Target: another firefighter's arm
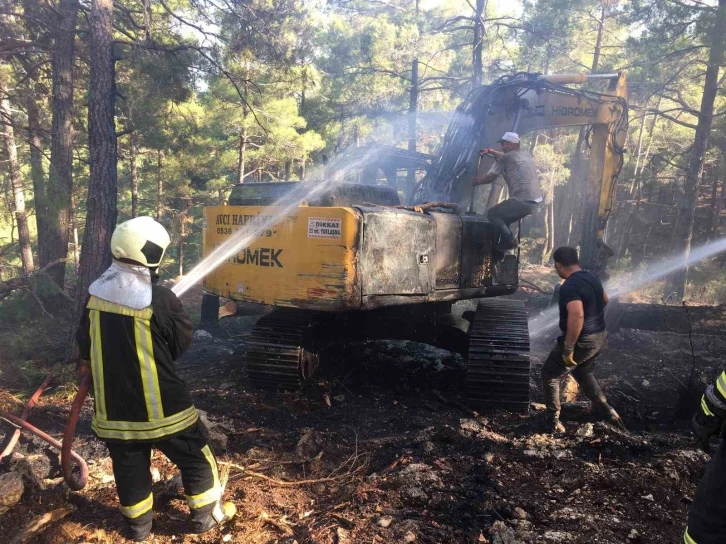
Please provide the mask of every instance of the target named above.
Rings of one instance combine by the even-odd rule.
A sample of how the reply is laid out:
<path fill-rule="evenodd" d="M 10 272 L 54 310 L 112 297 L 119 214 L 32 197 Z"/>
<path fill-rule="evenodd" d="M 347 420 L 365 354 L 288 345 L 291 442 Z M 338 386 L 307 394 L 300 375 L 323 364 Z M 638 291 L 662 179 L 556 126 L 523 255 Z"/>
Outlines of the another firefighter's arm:
<path fill-rule="evenodd" d="M 169 347 L 171 355 L 174 360 L 178 359 L 188 348 L 191 344 L 193 331 L 193 325 L 188 315 L 184 310 L 181 302 L 171 290 L 163 288 L 159 288 L 164 290 L 163 298 L 166 306 L 165 319 L 162 325 L 162 329 L 164 337 Z"/>
<path fill-rule="evenodd" d="M 692 423 L 694 432 L 700 444 L 706 452 L 709 448 L 709 443 L 712 436 L 719 432 L 726 419 L 726 370 L 720 374 L 715 383 L 709 386 L 701 399 L 700 409 L 696 413 L 693 418 Z"/>
<path fill-rule="evenodd" d="M 581 300 L 571 300 L 566 306 L 568 314 L 567 325 L 563 349 L 563 360 L 567 366 L 573 366 L 576 364 L 573 357 L 575 345 L 582 331 L 584 324 L 584 308 Z"/>
<path fill-rule="evenodd" d="M 604 290 L 603 293 L 603 301 L 606 306 L 609 304 L 609 298 L 606 292 Z"/>

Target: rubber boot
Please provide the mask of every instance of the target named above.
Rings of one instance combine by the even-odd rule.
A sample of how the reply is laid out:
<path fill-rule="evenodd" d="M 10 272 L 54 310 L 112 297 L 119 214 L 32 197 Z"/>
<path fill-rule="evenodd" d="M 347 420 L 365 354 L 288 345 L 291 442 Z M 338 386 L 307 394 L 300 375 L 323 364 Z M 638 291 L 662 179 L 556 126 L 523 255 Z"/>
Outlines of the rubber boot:
<path fill-rule="evenodd" d="M 551 418 L 550 422 L 551 434 L 563 434 L 567 431 L 560 421 L 558 416 Z"/>
<path fill-rule="evenodd" d="M 236 514 L 236 506 L 231 502 L 218 502 L 205 519 L 192 522 L 194 533 L 203 533 L 223 525 L 232 519 Z"/>
<path fill-rule="evenodd" d="M 142 542 L 146 540 L 150 533 L 152 528 L 153 520 L 153 515 L 148 517 L 148 521 L 139 524 L 135 524 L 127 523 L 129 539 L 135 542 Z"/>

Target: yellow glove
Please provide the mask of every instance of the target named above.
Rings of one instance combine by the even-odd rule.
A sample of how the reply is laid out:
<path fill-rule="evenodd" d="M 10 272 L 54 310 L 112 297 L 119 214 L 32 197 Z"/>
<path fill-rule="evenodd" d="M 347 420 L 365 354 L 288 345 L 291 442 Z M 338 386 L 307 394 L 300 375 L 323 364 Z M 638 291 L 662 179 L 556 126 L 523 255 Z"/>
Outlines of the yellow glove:
<path fill-rule="evenodd" d="M 563 349 L 563 353 L 562 357 L 564 365 L 568 368 L 571 368 L 577 366 L 577 362 L 574 359 L 574 346 L 570 346 L 564 343 Z"/>

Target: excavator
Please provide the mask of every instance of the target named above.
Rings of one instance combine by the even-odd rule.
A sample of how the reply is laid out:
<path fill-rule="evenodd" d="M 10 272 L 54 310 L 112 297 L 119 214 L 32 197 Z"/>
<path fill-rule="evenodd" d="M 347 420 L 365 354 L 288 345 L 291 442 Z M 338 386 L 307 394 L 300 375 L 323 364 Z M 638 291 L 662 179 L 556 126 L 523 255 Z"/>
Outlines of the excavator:
<path fill-rule="evenodd" d="M 628 125 L 626 74 L 555 74 L 518 73 L 474 90 L 454 112 L 436 157 L 394 148 L 372 150 L 356 149 L 327 166 L 323 180 L 303 183 L 317 187 L 295 205 L 283 209 L 277 204 L 282 195 L 295 190 L 295 183 L 246 183 L 234 187 L 226 205 L 204 208 L 203 254 L 207 255 L 251 225 L 264 225 L 256 238 L 204 278 L 204 288 L 216 311 L 219 297 L 229 298 L 233 305 L 272 309 L 257 321 L 247 341 L 243 364 L 249 383 L 255 387 L 297 389 L 326 361 L 320 356 L 331 343 L 347 339 L 406 339 L 442 345 L 451 340 L 465 338 L 467 403 L 474 408 L 525 411 L 529 408 L 529 331 L 523 302 L 505 298 L 518 290 L 519 250 L 499 253 L 497 235 L 487 219 L 486 210 L 501 199 L 502 184 L 472 189 L 471 178 L 488 170 L 493 159 L 480 154 L 480 149 L 492 146 L 507 131 L 523 134 L 559 127 L 585 127 L 590 154 L 587 191 L 582 212 L 581 260 L 588 269 L 603 272 L 611 252 L 602 237 L 614 203 L 616 182 L 622 165 Z M 455 302 L 477 299 L 476 310 L 459 315 L 451 314 Z M 396 186 L 400 171 L 413 172 L 404 192 Z"/>

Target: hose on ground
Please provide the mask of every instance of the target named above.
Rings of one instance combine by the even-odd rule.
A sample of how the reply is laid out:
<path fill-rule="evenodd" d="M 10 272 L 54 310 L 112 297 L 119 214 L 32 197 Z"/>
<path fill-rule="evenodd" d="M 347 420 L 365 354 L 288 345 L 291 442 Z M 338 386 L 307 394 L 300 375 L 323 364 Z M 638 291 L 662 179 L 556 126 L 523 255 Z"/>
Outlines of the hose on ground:
<path fill-rule="evenodd" d="M 70 481 L 64 469 L 64 478 L 71 489 L 76 490 L 82 489 L 86 485 L 88 474 L 88 469 L 84 460 L 75 451 L 69 451 L 68 462 L 70 477 Z M 0 412 L 0 418 L 4 419 L 36 435 L 61 451 L 63 450 L 62 444 L 52 437 L 21 418 L 4 412 Z M 70 469 L 70 459 L 71 457 L 80 468 L 80 474 L 77 479 Z"/>
<path fill-rule="evenodd" d="M 61 451 L 61 464 L 65 481 L 70 489 L 77 491 L 85 487 L 88 477 L 88 466 L 82 457 L 71 449 L 76 426 L 80 411 L 89 390 L 92 380 L 91 374 L 87 371 L 72 404 L 71 409 L 64 432 L 64 437 L 62 443 L 47 434 L 26 421 L 33 406 L 52 380 L 52 374 L 48 374 L 45 380 L 29 400 L 21 417 L 0 411 L 0 418 L 34 434 Z M 21 429 L 16 429 L 2 453 L 0 459 L 11 453 L 18 440 Z M 73 471 L 71 460 L 79 467 L 80 472 L 77 476 Z"/>
<path fill-rule="evenodd" d="M 78 418 L 82 407 L 92 382 L 92 377 L 90 372 L 86 372 L 76 395 L 71 406 L 71 410 L 67 420 L 64 432 L 63 443 L 61 451 L 61 464 L 65 482 L 72 490 L 77 491 L 83 488 L 87 484 L 88 471 L 85 461 L 72 451 L 71 448 Z M 73 472 L 71 464 L 72 457 L 80 467 L 81 471 L 80 475 L 77 479 Z"/>
<path fill-rule="evenodd" d="M 48 387 L 53 379 L 52 373 L 48 372 L 45 379 L 28 401 L 27 401 L 26 406 L 20 418 L 26 422 L 33 407 L 47 387 Z M 6 446 L 0 455 L 0 461 L 1 461 L 12 452 L 18 441 L 20 436 L 20 429 L 18 428 L 12 434 Z"/>

